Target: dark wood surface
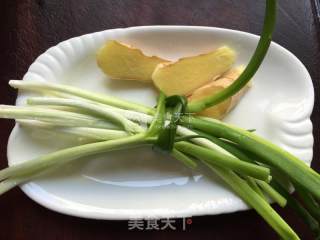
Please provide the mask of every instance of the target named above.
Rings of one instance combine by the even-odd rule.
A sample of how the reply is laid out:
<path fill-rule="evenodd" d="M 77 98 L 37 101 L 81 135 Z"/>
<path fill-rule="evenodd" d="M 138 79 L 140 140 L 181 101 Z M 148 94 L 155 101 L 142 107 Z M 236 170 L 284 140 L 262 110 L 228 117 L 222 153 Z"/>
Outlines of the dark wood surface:
<path fill-rule="evenodd" d="M 13 104 L 16 96 L 15 92 L 7 86 L 8 79 L 21 79 L 34 59 L 48 48 L 71 37 L 106 29 L 142 25 L 198 25 L 224 27 L 260 34 L 264 10 L 264 1 L 248 0 L 132 0 L 0 0 L 0 27 L 1 33 L 0 44 L 0 104 Z M 193 217 L 193 222 L 186 232 L 178 231 L 127 231 L 127 221 L 101 221 L 89 220 L 62 215 L 46 209 L 33 202 L 17 188 L 0 197 L 0 239 L 71 239 L 181 239 L 279 239 L 274 233 L 254 211 L 250 211 L 216 216 Z M 316 98 L 314 111 L 312 117 L 315 141 L 313 167 L 320 172 L 320 104 L 319 99 L 320 71 L 319 26 L 313 0 L 279 0 L 278 19 L 274 40 L 291 51 L 305 64 L 311 75 L 314 82 Z M 6 149 L 7 139 L 13 125 L 12 121 L 0 120 L 0 168 L 6 167 Z M 279 211 L 303 239 L 312 239 L 308 231 L 301 221 L 285 209 Z"/>

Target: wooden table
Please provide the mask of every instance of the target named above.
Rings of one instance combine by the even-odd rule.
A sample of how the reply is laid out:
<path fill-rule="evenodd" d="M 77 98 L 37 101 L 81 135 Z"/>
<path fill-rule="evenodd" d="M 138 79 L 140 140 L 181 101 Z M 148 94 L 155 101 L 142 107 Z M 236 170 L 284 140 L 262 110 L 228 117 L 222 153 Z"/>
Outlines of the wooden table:
<path fill-rule="evenodd" d="M 230 28 L 260 34 L 264 11 L 264 1 L 248 0 L 142 0 L 0 0 L 0 26 L 1 30 L 0 47 L 0 104 L 13 104 L 17 93 L 8 87 L 7 83 L 9 79 L 21 79 L 36 57 L 50 47 L 62 41 L 72 37 L 106 29 L 142 25 L 200 25 Z M 124 239 L 128 237 L 132 239 L 244 239 L 278 239 L 274 232 L 254 211 L 250 211 L 214 216 L 195 217 L 192 224 L 186 232 L 178 231 L 128 231 L 128 221 L 101 221 L 89 220 L 62 215 L 46 209 L 33 202 L 17 188 L 0 197 L 0 239 L 69 239 Z M 315 146 L 313 167 L 320 172 L 320 109 L 319 96 L 320 72 L 319 25 L 313 0 L 279 0 L 277 29 L 274 35 L 274 40 L 291 51 L 306 65 L 313 79 L 316 93 L 315 108 L 312 117 L 314 125 Z M 13 125 L 12 121 L 0 120 L 0 168 L 6 167 L 6 145 L 9 134 Z M 312 239 L 308 231 L 301 221 L 285 209 L 279 211 L 303 239 Z"/>

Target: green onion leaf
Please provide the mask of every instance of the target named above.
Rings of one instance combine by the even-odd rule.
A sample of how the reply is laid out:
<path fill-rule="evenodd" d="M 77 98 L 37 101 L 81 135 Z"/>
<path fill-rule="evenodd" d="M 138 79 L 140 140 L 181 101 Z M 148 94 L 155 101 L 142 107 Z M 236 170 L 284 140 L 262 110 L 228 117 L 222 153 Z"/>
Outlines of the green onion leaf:
<path fill-rule="evenodd" d="M 263 30 L 258 44 L 256 49 L 249 63 L 246 68 L 238 78 L 235 82 L 228 87 L 221 91 L 211 96 L 202 99 L 197 101 L 190 102 L 187 107 L 187 112 L 199 112 L 207 108 L 215 105 L 223 101 L 232 96 L 242 89 L 250 80 L 254 75 L 260 66 L 268 50 L 272 38 L 272 34 L 275 26 L 276 18 L 276 0 L 266 0 L 266 6 L 265 17 Z"/>
<path fill-rule="evenodd" d="M 184 113 L 186 109 L 187 102 L 186 98 L 182 96 L 175 95 L 167 98 L 166 99 L 166 108 L 169 108 L 169 112 L 171 112 L 171 116 L 170 123 L 161 131 L 160 132 L 157 140 L 155 144 L 154 145 L 154 149 L 161 152 L 166 153 L 172 152 L 175 140 L 176 135 L 177 127 L 180 121 L 180 119 Z"/>

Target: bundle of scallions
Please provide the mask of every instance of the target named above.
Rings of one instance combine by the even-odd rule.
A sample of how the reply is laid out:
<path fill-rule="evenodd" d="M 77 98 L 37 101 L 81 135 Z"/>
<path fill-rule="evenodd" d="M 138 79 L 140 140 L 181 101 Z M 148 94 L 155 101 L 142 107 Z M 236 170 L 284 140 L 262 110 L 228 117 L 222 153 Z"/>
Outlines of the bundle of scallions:
<path fill-rule="evenodd" d="M 257 211 L 276 232 L 284 239 L 300 239 L 297 235 L 269 204 L 270 199 L 283 207 L 287 204 L 302 218 L 312 231 L 317 239 L 320 235 L 319 228 L 320 211 L 318 204 L 320 197 L 320 175 L 294 156 L 250 131 L 239 128 L 214 119 L 198 117 L 192 114 L 219 103 L 238 92 L 253 76 L 261 64 L 270 44 L 275 22 L 276 0 L 267 0 L 264 26 L 262 34 L 255 52 L 245 70 L 233 84 L 219 93 L 189 105 L 183 96 L 173 96 L 167 97 L 160 93 L 158 99 L 156 108 L 152 108 L 117 98 L 90 92 L 70 86 L 38 81 L 22 81 L 12 80 L 8 83 L 14 88 L 21 90 L 42 93 L 42 97 L 29 97 L 25 106 L 0 106 L 0 117 L 14 119 L 21 125 L 26 125 L 37 128 L 43 128 L 83 137 L 90 139 L 90 143 L 61 150 L 7 168 L 0 171 L 0 195 L 18 185 L 26 182 L 50 170 L 68 163 L 79 158 L 96 154 L 148 145 L 161 154 L 169 154 L 194 170 L 200 164 L 204 164 L 227 183 L 232 190 L 245 202 Z M 295 188 L 302 201 L 298 200 L 292 196 L 279 180 L 279 176 L 288 180 Z"/>

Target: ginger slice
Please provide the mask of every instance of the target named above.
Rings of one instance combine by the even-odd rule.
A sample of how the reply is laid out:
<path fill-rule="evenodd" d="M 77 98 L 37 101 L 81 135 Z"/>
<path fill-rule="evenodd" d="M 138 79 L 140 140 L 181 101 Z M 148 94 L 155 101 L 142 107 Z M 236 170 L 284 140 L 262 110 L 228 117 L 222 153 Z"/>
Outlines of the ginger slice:
<path fill-rule="evenodd" d="M 135 80 L 145 82 L 152 82 L 151 76 L 154 70 L 158 64 L 169 61 L 160 58 L 156 56 L 146 56 L 141 50 L 117 41 L 111 40 L 106 43 L 97 53 L 97 61 L 98 65 L 107 76 L 114 79 L 131 80 Z"/>
<path fill-rule="evenodd" d="M 211 52 L 191 57 L 182 58 L 175 62 L 159 64 L 152 75 L 153 82 L 158 89 L 164 92 L 167 96 L 176 95 L 187 95 L 210 81 L 214 78 L 221 75 L 229 69 L 235 60 L 235 53 L 230 47 L 223 46 Z"/>
<path fill-rule="evenodd" d="M 219 78 L 195 90 L 188 98 L 188 102 L 200 100 L 206 97 L 223 90 L 233 83 L 240 75 L 244 69 L 243 65 L 239 67 L 231 69 L 225 73 Z M 218 119 L 221 119 L 235 107 L 245 93 L 250 88 L 251 84 L 249 83 L 236 94 L 230 98 L 229 98 L 215 106 L 210 107 L 199 113 L 199 115 L 205 116 Z"/>

